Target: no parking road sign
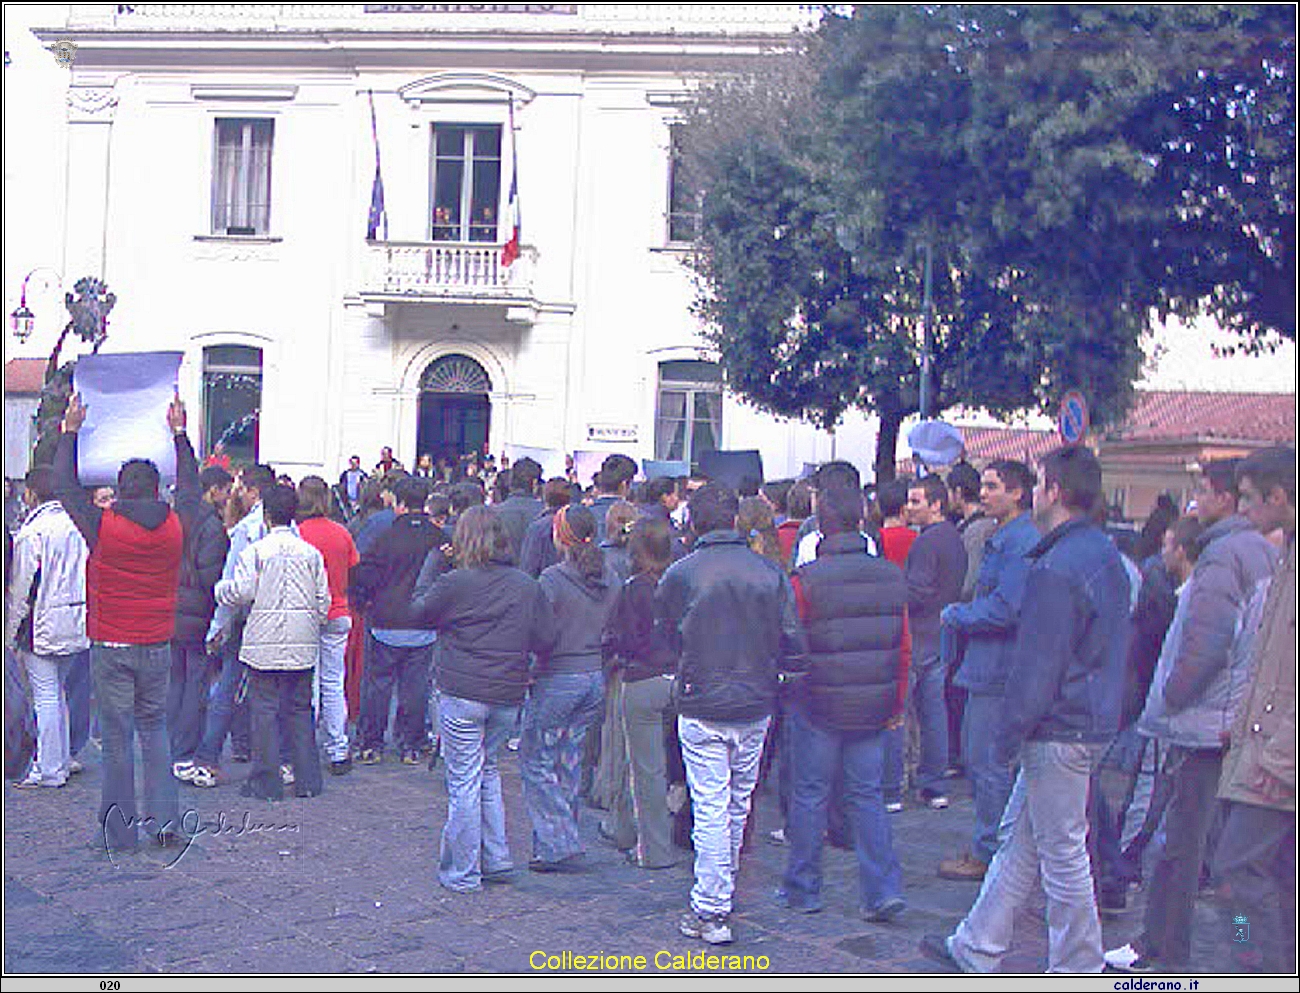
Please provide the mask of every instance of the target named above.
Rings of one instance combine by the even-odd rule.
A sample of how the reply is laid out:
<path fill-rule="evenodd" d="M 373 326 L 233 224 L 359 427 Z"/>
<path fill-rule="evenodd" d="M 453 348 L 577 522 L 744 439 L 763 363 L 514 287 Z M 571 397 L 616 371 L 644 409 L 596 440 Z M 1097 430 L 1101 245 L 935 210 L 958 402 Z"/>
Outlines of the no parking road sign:
<path fill-rule="evenodd" d="M 1058 434 L 1064 445 L 1073 446 L 1081 444 L 1087 436 L 1090 422 L 1087 402 L 1080 392 L 1072 390 L 1066 393 L 1061 400 L 1058 416 Z"/>

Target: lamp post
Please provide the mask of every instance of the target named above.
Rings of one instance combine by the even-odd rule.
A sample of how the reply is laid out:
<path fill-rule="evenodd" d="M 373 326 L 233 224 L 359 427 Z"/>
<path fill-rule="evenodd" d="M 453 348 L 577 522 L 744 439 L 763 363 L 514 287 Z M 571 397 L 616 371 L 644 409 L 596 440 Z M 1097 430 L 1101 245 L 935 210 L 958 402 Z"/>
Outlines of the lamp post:
<path fill-rule="evenodd" d="M 923 280 L 923 326 L 922 355 L 919 397 L 919 413 L 922 421 L 929 421 L 934 415 L 933 365 L 934 337 L 933 325 L 934 315 L 932 280 L 933 256 L 933 233 L 928 223 L 923 247 L 924 257 Z"/>
<path fill-rule="evenodd" d="M 10 320 L 11 330 L 20 343 L 25 343 L 35 330 L 36 316 L 29 308 L 27 304 L 27 292 L 29 281 L 38 273 L 43 272 L 54 276 L 58 284 L 62 285 L 62 276 L 48 267 L 36 267 L 24 277 L 21 290 L 21 297 L 19 307 L 10 314 Z M 45 275 L 45 286 L 48 290 L 50 284 L 49 275 Z"/>

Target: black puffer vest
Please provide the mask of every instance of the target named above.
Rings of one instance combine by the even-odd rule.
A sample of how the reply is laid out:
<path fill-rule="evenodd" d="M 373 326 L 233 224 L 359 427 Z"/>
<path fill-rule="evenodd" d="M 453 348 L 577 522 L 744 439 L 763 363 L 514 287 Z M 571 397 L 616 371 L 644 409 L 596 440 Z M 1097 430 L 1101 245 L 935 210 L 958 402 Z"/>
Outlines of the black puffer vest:
<path fill-rule="evenodd" d="M 903 571 L 887 560 L 869 555 L 860 534 L 839 534 L 822 539 L 816 560 L 795 573 L 806 605 L 805 623 L 809 648 L 809 675 L 802 680 L 795 697 L 815 724 L 839 731 L 869 731 L 881 729 L 900 710 L 900 681 L 903 677 L 901 651 L 908 589 Z"/>

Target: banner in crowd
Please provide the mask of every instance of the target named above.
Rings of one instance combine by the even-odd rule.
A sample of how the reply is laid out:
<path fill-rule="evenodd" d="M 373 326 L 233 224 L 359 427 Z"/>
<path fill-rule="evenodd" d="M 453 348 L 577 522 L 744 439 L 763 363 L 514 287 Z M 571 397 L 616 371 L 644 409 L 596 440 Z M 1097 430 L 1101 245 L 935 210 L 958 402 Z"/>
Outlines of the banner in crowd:
<path fill-rule="evenodd" d="M 556 450 L 511 444 L 506 444 L 502 453 L 513 463 L 525 458 L 531 458 L 542 467 L 542 480 L 565 476 L 565 453 Z"/>
<path fill-rule="evenodd" d="M 147 459 L 155 463 L 165 484 L 174 483 L 176 471 L 174 442 L 167 421 L 168 408 L 175 395 L 183 352 L 160 352 L 103 354 L 79 357 L 74 370 L 74 386 L 86 408 L 86 419 L 78 438 L 78 462 L 81 484 L 89 486 L 114 485 L 121 465 L 131 459 Z"/>
<path fill-rule="evenodd" d="M 600 469 L 609 452 L 604 451 L 600 452 L 577 450 L 573 455 L 575 472 L 578 483 L 585 488 L 592 485 L 596 474 Z"/>
<path fill-rule="evenodd" d="M 733 490 L 740 490 L 742 482 L 748 478 L 755 480 L 760 485 L 764 482 L 763 467 L 760 451 L 754 450 L 717 450 L 702 453 L 699 460 L 701 472 L 711 480 L 721 483 Z"/>
<path fill-rule="evenodd" d="M 690 476 L 690 468 L 689 463 L 682 461 L 668 461 L 642 460 L 642 469 L 644 477 L 647 481 L 663 477 L 678 479 Z"/>

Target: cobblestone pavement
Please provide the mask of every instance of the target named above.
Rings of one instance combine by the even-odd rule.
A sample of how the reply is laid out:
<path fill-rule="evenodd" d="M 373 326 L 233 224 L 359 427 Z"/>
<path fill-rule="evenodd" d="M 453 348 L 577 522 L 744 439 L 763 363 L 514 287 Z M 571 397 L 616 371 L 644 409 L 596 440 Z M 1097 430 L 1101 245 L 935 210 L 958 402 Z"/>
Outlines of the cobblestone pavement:
<path fill-rule="evenodd" d="M 227 765 L 236 782 L 209 791 L 180 785 L 191 846 L 180 853 L 155 851 L 111 861 L 93 842 L 101 769 L 92 745 L 86 771 L 59 790 L 4 790 L 5 972 L 128 974 L 534 972 L 535 952 L 644 956 L 648 974 L 678 955 L 701 952 L 766 957 L 771 973 L 933 972 L 937 967 L 917 950 L 923 933 L 949 933 L 978 893 L 976 884 L 938 880 L 933 871 L 940 858 L 960 852 L 969 832 L 972 810 L 963 782 L 954 782 L 952 808 L 941 812 L 914 806 L 892 817 L 896 847 L 903 864 L 908 911 L 894 925 L 867 924 L 857 913 L 855 861 L 848 852 L 827 848 L 825 909 L 815 916 L 790 913 L 773 902 L 787 850 L 766 840 L 778 824 L 773 796 L 757 796 L 754 840 L 743 853 L 733 918 L 737 942 L 721 951 L 683 937 L 676 930 L 692 882 L 688 852 L 674 869 L 650 872 L 633 868 L 596 837 L 596 813 L 583 811 L 589 870 L 575 875 L 537 875 L 523 869 L 513 883 L 464 896 L 443 891 L 434 879 L 438 840 L 446 809 L 443 770 L 387 762 L 326 779 L 324 795 L 272 804 L 241 798 L 237 789 L 249 766 Z M 1022 913 L 1006 972 L 1039 973 L 1045 968 L 1046 936 L 1041 902 Z M 1204 900 L 1196 910 L 1196 968 L 1211 973 L 1227 960 L 1224 916 Z M 525 867 L 530 851 L 528 826 L 520 795 L 517 756 L 507 752 L 503 762 L 510 841 L 516 864 Z M 1108 945 L 1125 942 L 1141 928 L 1139 911 L 1104 925 Z"/>

